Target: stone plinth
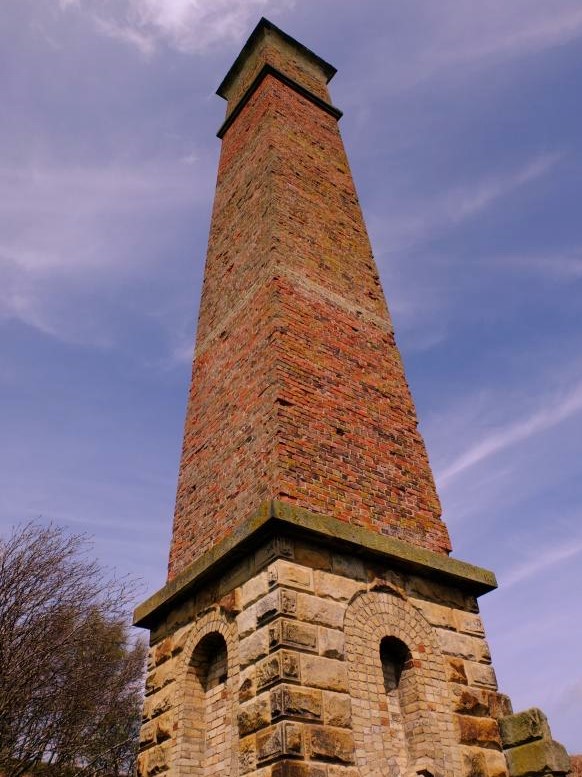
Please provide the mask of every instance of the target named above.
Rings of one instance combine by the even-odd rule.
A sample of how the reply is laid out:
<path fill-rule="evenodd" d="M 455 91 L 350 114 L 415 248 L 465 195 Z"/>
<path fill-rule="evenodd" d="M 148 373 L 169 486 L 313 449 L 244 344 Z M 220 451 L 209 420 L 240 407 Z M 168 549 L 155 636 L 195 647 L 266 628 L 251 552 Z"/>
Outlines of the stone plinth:
<path fill-rule="evenodd" d="M 250 538 L 256 549 L 237 558 L 235 549 L 209 563 L 179 591 L 171 589 L 137 614 L 152 628 L 144 728 L 140 769 L 144 777 L 162 772 L 205 776 L 213 773 L 206 751 L 206 723 L 217 692 L 215 686 L 205 690 L 195 667 L 204 663 L 199 648 L 210 640 L 226 645 L 227 667 L 220 696 L 223 706 L 222 755 L 213 743 L 212 758 L 223 764 L 229 752 L 235 754 L 225 775 L 310 775 L 314 777 L 383 777 L 388 773 L 501 777 L 507 773 L 497 720 L 511 712 L 507 698 L 499 694 L 475 595 L 494 586 L 490 573 L 446 558 L 451 569 L 431 570 L 426 553 L 404 543 L 383 550 L 366 548 L 358 535 L 358 555 L 353 552 L 355 545 L 302 526 L 306 516 L 299 511 L 296 522 L 270 522 L 260 542 L 261 523 Z"/>

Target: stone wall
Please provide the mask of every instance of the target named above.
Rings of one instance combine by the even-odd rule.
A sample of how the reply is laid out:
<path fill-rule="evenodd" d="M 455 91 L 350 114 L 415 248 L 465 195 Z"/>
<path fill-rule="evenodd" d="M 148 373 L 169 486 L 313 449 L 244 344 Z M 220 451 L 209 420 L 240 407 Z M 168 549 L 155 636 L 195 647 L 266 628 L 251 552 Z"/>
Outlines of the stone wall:
<path fill-rule="evenodd" d="M 454 587 L 413 574 L 400 572 L 376 561 L 350 557 L 305 540 L 276 537 L 201 588 L 153 629 L 139 771 L 146 777 L 161 773 L 196 775 L 309 775 L 313 777 L 342 777 L 419 774 L 503 777 L 507 774 L 497 720 L 511 712 L 507 698 L 499 694 L 475 598 Z M 226 648 L 227 677 L 215 702 L 228 712 L 219 748 L 212 750 L 214 769 L 208 767 L 208 700 L 196 669 L 200 647 L 210 635 L 219 635 Z"/>

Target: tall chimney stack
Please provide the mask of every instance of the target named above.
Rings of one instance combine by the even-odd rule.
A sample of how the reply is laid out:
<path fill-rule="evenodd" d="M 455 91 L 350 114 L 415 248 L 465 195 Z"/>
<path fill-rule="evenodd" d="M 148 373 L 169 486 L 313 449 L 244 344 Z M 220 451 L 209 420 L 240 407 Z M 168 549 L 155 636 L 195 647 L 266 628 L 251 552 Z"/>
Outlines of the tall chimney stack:
<path fill-rule="evenodd" d="M 184 438 L 167 584 L 135 610 L 135 623 L 152 631 L 139 764 L 140 777 L 482 777 L 533 777 L 563 774 L 569 768 L 565 750 L 551 739 L 546 719 L 535 709 L 516 717 L 498 688 L 475 597 L 496 587 L 493 573 L 449 557 L 450 546 L 430 468 L 337 123 L 340 116 L 326 89 L 336 69 L 263 18 L 217 90 L 227 102 L 226 118 L 218 133 L 222 142 Z"/>

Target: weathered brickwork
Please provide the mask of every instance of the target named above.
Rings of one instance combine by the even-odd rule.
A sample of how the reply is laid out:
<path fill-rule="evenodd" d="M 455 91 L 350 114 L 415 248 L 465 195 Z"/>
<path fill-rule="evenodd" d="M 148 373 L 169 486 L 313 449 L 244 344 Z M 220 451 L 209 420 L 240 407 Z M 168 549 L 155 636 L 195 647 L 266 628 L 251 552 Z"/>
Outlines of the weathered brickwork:
<path fill-rule="evenodd" d="M 497 721 L 511 712 L 507 698 L 498 693 L 475 597 L 453 587 L 299 539 L 277 537 L 258 548 L 238 564 L 204 585 L 153 630 L 140 770 L 144 777 L 160 773 L 197 775 L 256 775 L 301 774 L 307 777 L 346 777 L 426 773 L 447 777 L 505 777 L 507 773 Z M 393 643 L 403 648 L 395 653 Z"/>
<path fill-rule="evenodd" d="M 223 139 L 197 335 L 196 355 L 185 429 L 169 571 L 170 578 L 223 537 L 265 500 L 275 498 L 446 553 L 450 547 L 431 473 L 348 164 L 335 117 L 271 73 L 266 75 L 226 132 Z M 329 103 L 325 73 L 314 61 L 275 36 L 265 38 L 229 86 L 229 106 L 237 102 L 242 88 L 266 60 Z"/>

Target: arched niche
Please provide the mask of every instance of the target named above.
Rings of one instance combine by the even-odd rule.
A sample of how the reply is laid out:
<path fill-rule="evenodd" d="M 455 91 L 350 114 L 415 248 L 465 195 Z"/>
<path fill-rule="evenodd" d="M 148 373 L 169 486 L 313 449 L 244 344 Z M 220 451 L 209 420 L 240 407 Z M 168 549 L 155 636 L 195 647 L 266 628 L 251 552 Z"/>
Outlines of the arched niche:
<path fill-rule="evenodd" d="M 201 617 L 194 625 L 185 645 L 183 663 L 179 678 L 177 710 L 177 731 L 174 766 L 176 772 L 188 773 L 192 777 L 213 777 L 218 774 L 235 777 L 238 769 L 236 738 L 237 690 L 239 668 L 236 629 L 218 610 Z"/>
<path fill-rule="evenodd" d="M 396 595 L 386 592 L 369 592 L 358 595 L 348 607 L 344 624 L 357 763 L 362 777 L 449 777 L 459 773 L 458 758 L 454 744 L 452 718 L 444 665 L 433 629 L 413 606 Z"/>

